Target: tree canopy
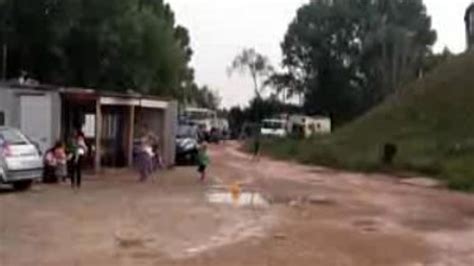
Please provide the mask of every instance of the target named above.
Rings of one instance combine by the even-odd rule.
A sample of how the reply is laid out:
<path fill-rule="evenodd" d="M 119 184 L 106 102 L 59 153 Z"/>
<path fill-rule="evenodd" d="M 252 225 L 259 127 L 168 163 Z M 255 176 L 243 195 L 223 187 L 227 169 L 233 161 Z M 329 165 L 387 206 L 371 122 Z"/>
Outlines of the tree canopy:
<path fill-rule="evenodd" d="M 423 60 L 431 53 L 431 47 L 436 39 L 436 34 L 431 28 L 431 21 L 421 0 L 313 0 L 309 3 L 301 7 L 289 28 L 282 44 L 284 73 L 274 75 L 270 81 L 280 89 L 286 88 L 290 93 L 304 96 L 305 108 L 307 112 L 331 115 L 338 122 L 351 119 L 378 103 L 406 82 L 413 80 L 419 75 L 424 66 Z"/>
<path fill-rule="evenodd" d="M 19 75 L 20 71 L 27 71 L 32 77 L 44 82 L 111 90 L 125 91 L 130 89 L 145 93 L 183 98 L 194 82 L 193 70 L 188 66 L 192 53 L 188 31 L 184 27 L 176 25 L 173 12 L 170 7 L 161 0 L 110 0 L 106 1 L 88 0 L 0 0 L 0 44 L 6 44 L 8 48 L 8 61 L 7 76 L 11 78 Z"/>
<path fill-rule="evenodd" d="M 265 56 L 259 53 L 253 48 L 244 49 L 235 57 L 228 70 L 228 73 L 231 74 L 235 71 L 238 71 L 242 74 L 249 74 L 252 79 L 254 87 L 254 91 L 257 98 L 261 98 L 262 92 L 266 84 L 265 81 L 273 72 L 273 68 L 270 63 L 269 59 Z"/>
<path fill-rule="evenodd" d="M 221 102 L 221 98 L 217 91 L 213 90 L 207 86 L 197 87 L 199 86 L 193 86 L 191 90 L 190 90 L 192 97 L 188 98 L 188 102 L 192 105 L 213 110 L 217 110 L 219 107 Z"/>

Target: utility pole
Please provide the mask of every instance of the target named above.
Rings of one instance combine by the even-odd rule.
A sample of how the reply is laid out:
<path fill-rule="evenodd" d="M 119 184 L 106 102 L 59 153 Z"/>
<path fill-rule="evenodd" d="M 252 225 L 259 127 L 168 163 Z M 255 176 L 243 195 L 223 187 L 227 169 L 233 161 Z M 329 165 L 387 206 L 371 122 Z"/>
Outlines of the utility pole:
<path fill-rule="evenodd" d="M 7 62 L 8 52 L 8 48 L 6 43 L 3 43 L 2 52 L 2 80 L 5 81 L 6 81 L 7 76 Z"/>

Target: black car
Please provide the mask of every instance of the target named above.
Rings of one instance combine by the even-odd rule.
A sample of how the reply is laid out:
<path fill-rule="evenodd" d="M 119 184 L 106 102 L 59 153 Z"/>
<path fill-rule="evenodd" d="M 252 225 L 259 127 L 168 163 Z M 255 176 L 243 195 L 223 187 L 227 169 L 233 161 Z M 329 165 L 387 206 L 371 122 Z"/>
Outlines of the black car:
<path fill-rule="evenodd" d="M 185 163 L 196 164 L 197 161 L 199 142 L 198 130 L 196 126 L 190 125 L 179 125 L 178 128 L 176 142 L 176 160 L 178 164 L 181 163 L 181 164 Z"/>

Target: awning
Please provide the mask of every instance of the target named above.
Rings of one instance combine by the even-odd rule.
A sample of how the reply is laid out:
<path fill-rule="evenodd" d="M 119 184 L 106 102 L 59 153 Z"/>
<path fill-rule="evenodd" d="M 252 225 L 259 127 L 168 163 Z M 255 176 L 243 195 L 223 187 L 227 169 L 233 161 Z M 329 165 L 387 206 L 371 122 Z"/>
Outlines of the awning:
<path fill-rule="evenodd" d="M 125 106 L 134 106 L 148 108 L 160 109 L 164 109 L 168 108 L 168 102 L 158 100 L 148 99 L 125 98 L 115 97 L 100 97 L 100 104 L 103 105 L 113 105 L 118 106 L 116 105 Z"/>

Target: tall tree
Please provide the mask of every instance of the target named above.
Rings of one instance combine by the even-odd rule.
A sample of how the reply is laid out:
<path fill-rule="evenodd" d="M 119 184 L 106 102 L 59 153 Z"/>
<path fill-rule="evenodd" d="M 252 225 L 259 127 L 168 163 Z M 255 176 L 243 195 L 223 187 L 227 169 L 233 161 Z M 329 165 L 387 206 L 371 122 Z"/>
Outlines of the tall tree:
<path fill-rule="evenodd" d="M 362 60 L 367 74 L 367 78 L 373 80 L 371 89 L 377 93 L 374 93 L 376 102 L 382 100 L 385 96 L 394 92 L 405 83 L 414 79 L 419 75 L 423 67 L 425 59 L 431 55 L 431 47 L 436 39 L 436 34 L 431 28 L 431 19 L 426 13 L 426 9 L 421 0 L 410 1 L 402 0 L 393 1 L 385 0 L 380 0 L 369 4 L 371 12 L 365 24 L 363 39 Z"/>
<path fill-rule="evenodd" d="M 273 73 L 273 68 L 270 63 L 268 58 L 262 55 L 257 52 L 252 48 L 248 49 L 244 49 L 240 54 L 238 54 L 235 58 L 228 69 L 228 73 L 231 75 L 234 71 L 238 71 L 242 74 L 249 74 L 252 79 L 254 87 L 254 91 L 257 98 L 261 98 L 262 93 L 265 85 L 265 80 Z"/>
<path fill-rule="evenodd" d="M 195 86 L 193 91 L 192 92 L 193 97 L 192 100 L 193 105 L 200 107 L 209 109 L 213 110 L 217 110 L 218 109 L 221 102 L 221 99 L 217 91 L 211 89 L 207 86 L 204 86 L 200 88 L 196 86 Z"/>
<path fill-rule="evenodd" d="M 382 100 L 402 84 L 416 78 L 423 66 L 423 62 L 436 38 L 436 34 L 431 29 L 431 21 L 421 0 L 313 0 L 299 9 L 297 16 L 289 27 L 282 46 L 284 56 L 283 61 L 285 72 L 273 78 L 283 87 L 305 96 L 305 109 L 310 113 L 325 113 L 332 116 L 338 122 L 349 120 Z"/>
<path fill-rule="evenodd" d="M 197 85 L 195 83 L 195 70 L 187 64 L 182 66 L 180 73 L 180 78 L 181 82 L 178 89 L 176 97 L 183 103 L 187 103 L 193 100 L 193 99 L 199 95 L 193 94 L 195 86 L 197 89 Z M 178 26 L 175 30 L 175 37 L 178 41 L 181 47 L 184 52 L 186 62 L 190 62 L 194 53 L 191 47 L 191 39 L 188 30 L 182 26 Z"/>
<path fill-rule="evenodd" d="M 1 42 L 9 44 L 8 77 L 16 77 L 20 70 L 25 70 L 40 81 L 45 82 L 122 91 L 133 89 L 141 92 L 159 95 L 180 96 L 179 89 L 182 84 L 194 78 L 188 65 L 192 55 L 189 37 L 186 29 L 175 24 L 174 15 L 170 7 L 161 0 L 112 0 L 108 1 L 86 0 L 36 0 L 32 2 L 27 0 L 1 0 L 0 5 L 0 12 L 8 12 L 8 17 L 1 17 Z"/>

